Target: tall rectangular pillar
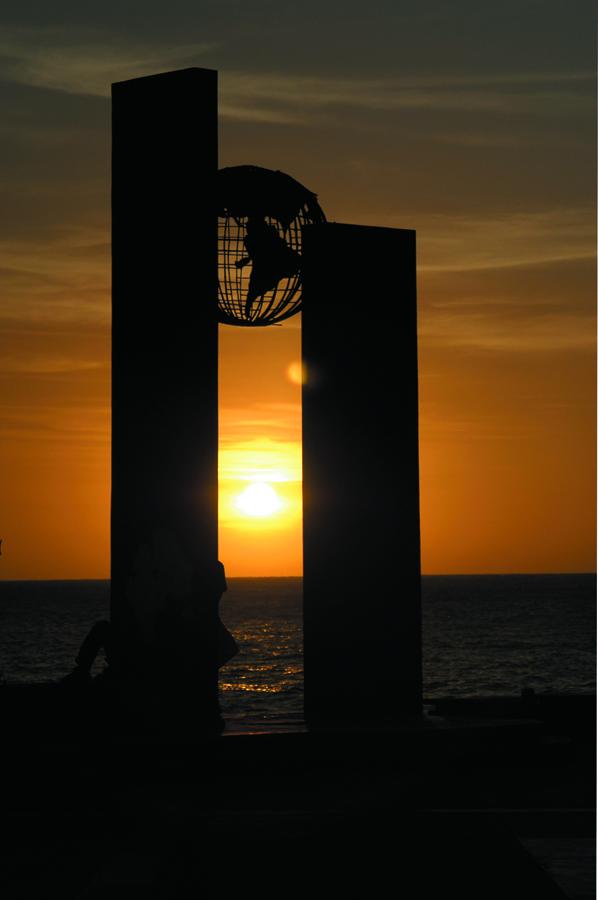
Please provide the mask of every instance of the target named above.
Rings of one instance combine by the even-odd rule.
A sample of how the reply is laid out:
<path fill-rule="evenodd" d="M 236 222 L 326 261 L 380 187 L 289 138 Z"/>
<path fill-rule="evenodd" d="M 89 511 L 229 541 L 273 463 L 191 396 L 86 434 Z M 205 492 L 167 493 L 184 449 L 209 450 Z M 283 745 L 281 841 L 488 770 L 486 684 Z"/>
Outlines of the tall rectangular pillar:
<path fill-rule="evenodd" d="M 213 651 L 197 643 L 205 640 L 205 602 L 217 557 L 218 365 L 217 322 L 217 207 L 213 196 L 217 164 L 217 72 L 209 70 L 187 69 L 113 84 L 112 254 L 113 258 L 111 592 L 111 615 L 119 667 L 139 679 L 206 678 L 199 670 Z M 210 677 L 212 701 L 218 681 Z"/>
<path fill-rule="evenodd" d="M 324 724 L 337 722 L 382 724 L 421 712 L 421 641 L 418 458 L 418 393 L 415 240 L 414 231 L 327 223 L 305 227 L 303 241 L 302 340 L 306 379 L 303 390 L 304 622 L 305 712 L 309 724 Z"/>

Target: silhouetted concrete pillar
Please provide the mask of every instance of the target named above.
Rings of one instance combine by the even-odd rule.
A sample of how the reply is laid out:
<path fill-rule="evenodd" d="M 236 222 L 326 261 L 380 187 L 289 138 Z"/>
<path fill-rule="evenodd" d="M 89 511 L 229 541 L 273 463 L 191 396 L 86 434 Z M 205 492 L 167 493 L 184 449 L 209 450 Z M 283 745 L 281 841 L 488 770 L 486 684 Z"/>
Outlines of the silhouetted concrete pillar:
<path fill-rule="evenodd" d="M 217 556 L 218 357 L 217 336 L 217 209 L 213 195 L 217 165 L 217 72 L 208 70 L 188 69 L 113 84 L 112 250 L 113 254 L 111 618 L 117 636 L 117 662 L 138 680 L 210 682 L 203 699 L 212 704 L 217 695 L 217 669 L 207 658 L 212 652 L 212 613 L 206 618 L 205 602 Z"/>
<path fill-rule="evenodd" d="M 418 452 L 418 398 L 415 231 L 327 223 L 304 228 L 302 340 L 307 379 L 303 392 L 304 612 L 305 710 L 308 723 L 359 722 L 380 723 L 388 719 L 416 715 L 421 711 L 421 641 Z"/>

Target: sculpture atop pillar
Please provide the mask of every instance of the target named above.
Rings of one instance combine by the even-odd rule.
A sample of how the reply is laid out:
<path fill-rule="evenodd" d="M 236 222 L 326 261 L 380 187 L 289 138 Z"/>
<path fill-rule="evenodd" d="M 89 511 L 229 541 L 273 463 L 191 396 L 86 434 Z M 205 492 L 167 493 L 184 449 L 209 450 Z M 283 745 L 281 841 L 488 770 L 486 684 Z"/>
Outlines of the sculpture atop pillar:
<path fill-rule="evenodd" d="M 302 276 L 301 272 L 302 230 L 305 225 L 325 222 L 325 217 L 314 194 L 287 174 L 255 166 L 239 166 L 221 169 L 218 173 L 217 188 L 219 221 L 218 266 L 218 291 L 219 321 L 223 324 L 254 327 L 276 324 L 300 312 Z"/>

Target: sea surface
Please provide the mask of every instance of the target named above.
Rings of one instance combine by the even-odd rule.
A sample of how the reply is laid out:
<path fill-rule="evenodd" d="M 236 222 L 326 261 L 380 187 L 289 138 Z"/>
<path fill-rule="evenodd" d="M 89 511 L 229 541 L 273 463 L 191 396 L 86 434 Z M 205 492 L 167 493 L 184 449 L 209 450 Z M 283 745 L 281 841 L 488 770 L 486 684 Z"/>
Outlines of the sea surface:
<path fill-rule="evenodd" d="M 519 694 L 526 687 L 549 693 L 591 693 L 595 692 L 596 652 L 596 577 L 592 575 L 511 575 L 503 576 L 424 576 L 422 580 L 423 612 L 424 694 L 426 698 Z M 221 616 L 238 641 L 242 652 L 220 672 L 221 703 L 224 715 L 293 716 L 302 714 L 303 692 L 302 631 L 301 615 L 302 587 L 301 578 L 229 578 L 229 589 L 221 601 Z M 109 581 L 0 581 L 0 669 L 4 683 L 53 682 L 70 672 L 81 640 L 96 620 L 108 617 Z M 94 671 L 100 671 L 104 661 L 98 660 Z"/>

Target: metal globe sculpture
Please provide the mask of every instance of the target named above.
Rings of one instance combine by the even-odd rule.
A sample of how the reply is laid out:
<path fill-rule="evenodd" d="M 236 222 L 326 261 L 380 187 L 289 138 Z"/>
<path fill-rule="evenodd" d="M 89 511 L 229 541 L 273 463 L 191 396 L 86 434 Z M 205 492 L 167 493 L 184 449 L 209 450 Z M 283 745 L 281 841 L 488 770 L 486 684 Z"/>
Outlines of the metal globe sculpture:
<path fill-rule="evenodd" d="M 217 175 L 218 218 L 218 294 L 219 322 L 227 324 L 250 327 L 271 325 L 283 321 L 301 310 L 301 265 L 302 229 L 305 224 L 325 222 L 325 217 L 314 194 L 287 174 L 255 166 L 238 166 L 221 169 Z"/>

